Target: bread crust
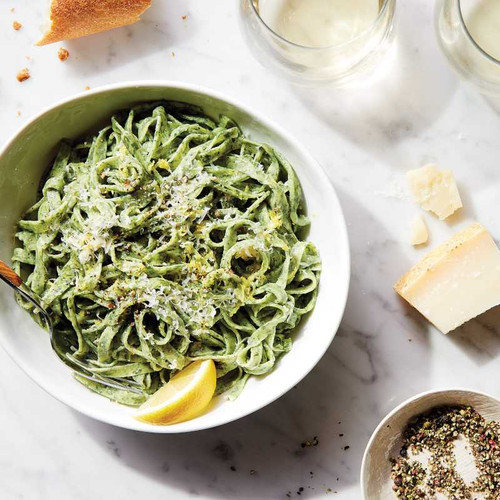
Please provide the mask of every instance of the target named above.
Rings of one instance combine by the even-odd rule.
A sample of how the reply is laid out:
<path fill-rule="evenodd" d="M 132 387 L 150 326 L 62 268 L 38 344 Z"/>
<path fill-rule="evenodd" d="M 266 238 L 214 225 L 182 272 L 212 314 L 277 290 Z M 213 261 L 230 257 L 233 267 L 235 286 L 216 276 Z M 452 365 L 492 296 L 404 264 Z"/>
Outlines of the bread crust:
<path fill-rule="evenodd" d="M 52 0 L 50 7 L 50 17 L 51 25 L 42 38 L 38 41 L 36 45 L 44 45 L 64 40 L 68 40 L 135 23 L 140 19 L 140 15 L 151 5 L 151 0 Z"/>

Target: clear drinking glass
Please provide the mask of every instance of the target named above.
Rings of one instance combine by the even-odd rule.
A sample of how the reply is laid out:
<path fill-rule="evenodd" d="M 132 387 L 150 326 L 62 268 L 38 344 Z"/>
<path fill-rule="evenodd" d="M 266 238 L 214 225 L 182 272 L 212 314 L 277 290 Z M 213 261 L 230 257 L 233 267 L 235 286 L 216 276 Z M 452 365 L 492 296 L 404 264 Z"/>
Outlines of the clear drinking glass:
<path fill-rule="evenodd" d="M 500 19 L 500 0 L 437 0 L 435 22 L 439 42 L 444 53 L 453 66 L 463 78 L 477 86 L 483 93 L 500 96 L 500 60 L 492 52 L 500 53 L 500 30 L 498 26 Z"/>
<path fill-rule="evenodd" d="M 323 47 L 302 45 L 288 40 L 281 36 L 268 25 L 260 13 L 267 3 L 278 0 L 240 0 L 240 15 L 243 31 L 254 56 L 267 67 L 289 80 L 299 83 L 311 84 L 323 82 L 328 82 L 342 85 L 373 67 L 386 50 L 392 40 L 393 24 L 396 0 L 380 0 L 378 14 L 371 25 L 349 40 L 341 43 Z"/>

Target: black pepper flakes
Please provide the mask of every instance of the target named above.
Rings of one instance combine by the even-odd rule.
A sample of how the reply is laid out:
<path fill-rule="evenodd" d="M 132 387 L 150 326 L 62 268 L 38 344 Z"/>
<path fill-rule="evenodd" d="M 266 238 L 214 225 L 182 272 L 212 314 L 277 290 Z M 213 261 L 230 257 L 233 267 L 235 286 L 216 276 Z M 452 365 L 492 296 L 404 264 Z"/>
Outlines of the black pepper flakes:
<path fill-rule="evenodd" d="M 317 436 L 314 436 L 312 440 L 306 440 L 300 443 L 301 448 L 304 448 L 314 446 L 318 446 L 319 442 L 319 440 Z"/>
<path fill-rule="evenodd" d="M 500 441 L 500 422 L 487 422 L 473 407 L 457 406 L 436 407 L 425 414 L 417 416 L 409 422 L 403 434 L 403 444 L 398 457 L 391 459 L 393 488 L 397 498 L 404 499 L 433 498 L 439 492 L 457 500 L 476 498 L 474 494 L 481 493 L 486 500 L 496 500 L 500 498 L 500 451 L 497 446 Z M 466 484 L 456 469 L 456 460 L 454 452 L 454 442 L 461 436 L 468 440 L 468 448 L 473 456 L 478 473 L 477 479 L 470 484 Z M 425 450 L 431 454 L 426 469 L 411 457 Z"/>

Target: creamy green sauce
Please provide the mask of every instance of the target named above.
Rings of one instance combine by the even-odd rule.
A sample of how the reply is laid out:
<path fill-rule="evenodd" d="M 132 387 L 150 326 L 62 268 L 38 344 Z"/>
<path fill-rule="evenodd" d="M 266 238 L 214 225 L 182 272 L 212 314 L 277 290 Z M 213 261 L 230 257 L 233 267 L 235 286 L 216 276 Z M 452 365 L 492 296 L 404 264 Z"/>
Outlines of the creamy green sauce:
<path fill-rule="evenodd" d="M 52 316 L 58 345 L 66 356 L 81 363 L 94 374 L 122 378 L 124 383 L 139 384 L 143 394 L 108 388 L 79 377 L 80 382 L 112 400 L 131 405 L 139 405 L 174 373 L 196 359 L 214 359 L 217 367 L 217 391 L 236 398 L 250 375 L 263 375 L 272 369 L 278 357 L 292 348 L 291 331 L 315 303 L 321 264 L 315 245 L 300 238 L 300 232 L 309 222 L 302 212 L 302 191 L 291 165 L 270 146 L 249 141 L 234 122 L 225 116 L 214 122 L 198 108 L 175 102 L 145 104 L 111 118 L 111 124 L 92 137 L 73 144 L 63 143 L 44 184 L 40 200 L 19 220 L 16 237 L 19 243 L 13 254 L 14 269 L 21 274 Z M 22 306 L 36 316 L 30 304 L 19 301 Z"/>

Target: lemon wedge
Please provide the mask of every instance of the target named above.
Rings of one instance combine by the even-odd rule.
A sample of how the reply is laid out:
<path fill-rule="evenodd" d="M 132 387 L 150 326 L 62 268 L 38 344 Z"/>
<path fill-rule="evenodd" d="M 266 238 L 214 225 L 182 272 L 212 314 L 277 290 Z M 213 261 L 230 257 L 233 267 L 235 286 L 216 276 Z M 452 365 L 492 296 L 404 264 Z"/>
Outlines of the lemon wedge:
<path fill-rule="evenodd" d="M 202 413 L 211 401 L 216 387 L 216 369 L 213 360 L 194 361 L 170 379 L 168 383 L 155 392 L 137 411 L 134 418 L 149 423 L 159 425 L 167 425 L 181 422 L 192 419 Z"/>

